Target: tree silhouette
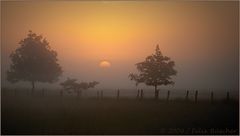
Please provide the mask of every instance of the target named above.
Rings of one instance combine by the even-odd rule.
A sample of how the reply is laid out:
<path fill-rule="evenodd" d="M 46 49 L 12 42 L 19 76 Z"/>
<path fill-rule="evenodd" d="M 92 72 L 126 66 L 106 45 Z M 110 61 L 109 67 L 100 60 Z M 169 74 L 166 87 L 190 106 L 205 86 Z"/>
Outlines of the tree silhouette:
<path fill-rule="evenodd" d="M 100 83 L 95 81 L 91 82 L 88 83 L 86 82 L 77 83 L 77 79 L 73 79 L 67 78 L 68 79 L 63 82 L 59 84 L 63 87 L 63 89 L 69 92 L 72 90 L 75 92 L 79 93 L 80 92 L 83 90 L 86 90 L 90 88 L 93 88 L 98 84 Z"/>
<path fill-rule="evenodd" d="M 40 35 L 35 34 L 31 31 L 30 30 L 27 36 L 27 37 L 19 42 L 20 46 L 20 47 L 15 50 L 15 51 L 11 53 L 10 58 L 12 62 L 10 66 L 10 68 L 7 72 L 7 80 L 13 83 L 20 81 L 28 81 L 31 83 L 32 87 L 32 93 L 34 90 L 36 81 L 37 82 L 47 82 L 51 83 L 57 81 L 59 76 L 62 74 L 62 70 L 60 66 L 57 61 L 58 61 L 57 56 L 57 52 L 51 49 L 47 40 Z"/>
<path fill-rule="evenodd" d="M 150 56 L 146 57 L 145 61 L 141 62 L 136 64 L 137 69 L 139 72 L 139 74 L 135 74 L 133 73 L 129 74 L 129 76 L 130 80 L 134 80 L 136 83 L 137 86 L 140 83 L 144 83 L 147 85 L 156 87 L 155 88 L 155 97 L 157 100 L 159 92 L 160 91 L 156 88 L 161 85 L 175 84 L 173 83 L 171 76 L 178 74 L 177 73 L 177 71 L 173 68 L 175 65 L 174 61 L 171 61 L 169 57 L 163 56 L 159 48 L 159 45 L 157 45 L 155 50 L 155 54 L 153 54 Z"/>

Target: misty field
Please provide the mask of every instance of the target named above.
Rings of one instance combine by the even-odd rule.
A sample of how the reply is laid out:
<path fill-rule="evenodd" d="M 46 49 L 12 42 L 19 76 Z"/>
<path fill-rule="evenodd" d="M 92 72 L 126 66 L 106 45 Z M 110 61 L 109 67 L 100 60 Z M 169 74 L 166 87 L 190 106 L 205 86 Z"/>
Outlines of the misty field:
<path fill-rule="evenodd" d="M 223 101 L 217 101 L 212 104 L 208 101 L 199 101 L 198 103 L 190 102 L 186 102 L 182 100 L 176 100 L 167 102 L 162 100 L 156 101 L 152 99 L 146 99 L 140 100 L 124 98 L 120 99 L 112 98 L 105 98 L 101 99 L 93 98 L 86 98 L 51 96 L 43 96 L 37 95 L 33 96 L 29 95 L 2 95 L 1 100 L 2 111 L 1 120 L 2 134 L 238 134 L 238 124 L 239 116 L 238 101 L 231 101 L 227 103 Z"/>

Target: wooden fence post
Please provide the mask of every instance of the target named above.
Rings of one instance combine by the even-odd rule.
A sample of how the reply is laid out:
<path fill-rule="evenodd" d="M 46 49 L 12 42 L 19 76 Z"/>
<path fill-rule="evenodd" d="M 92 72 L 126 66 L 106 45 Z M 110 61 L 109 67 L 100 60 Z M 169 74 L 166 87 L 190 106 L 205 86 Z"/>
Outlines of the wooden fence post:
<path fill-rule="evenodd" d="M 189 99 L 189 90 L 187 90 L 185 100 L 188 101 Z"/>
<path fill-rule="evenodd" d="M 31 89 L 31 95 L 34 96 L 34 91 L 36 90 Z"/>
<path fill-rule="evenodd" d="M 101 95 L 100 93 L 101 97 L 100 95 L 101 99 L 103 99 L 103 91 L 101 89 Z"/>
<path fill-rule="evenodd" d="M 1 95 L 4 96 L 5 96 L 6 91 L 5 93 L 5 88 L 0 91 L 2 91 Z"/>
<path fill-rule="evenodd" d="M 140 99 L 142 100 L 143 98 L 143 89 L 141 89 Z"/>
<path fill-rule="evenodd" d="M 60 95 L 62 98 L 63 94 L 63 90 L 60 90 Z"/>
<path fill-rule="evenodd" d="M 170 94 L 170 90 L 168 90 L 167 95 L 167 102 L 169 102 Z"/>
<path fill-rule="evenodd" d="M 158 100 L 159 96 L 159 90 L 156 90 L 155 95 L 155 100 Z"/>
<path fill-rule="evenodd" d="M 227 92 L 226 101 L 229 102 L 230 100 L 229 91 Z"/>
<path fill-rule="evenodd" d="M 17 92 L 15 87 L 14 91 L 14 95 L 17 96 Z"/>
<path fill-rule="evenodd" d="M 77 90 L 77 96 L 79 99 L 82 95 L 82 90 Z"/>
<path fill-rule="evenodd" d="M 42 95 L 44 98 L 44 89 L 42 89 Z"/>
<path fill-rule="evenodd" d="M 195 103 L 197 103 L 198 97 L 198 90 L 196 90 L 195 95 Z"/>
<path fill-rule="evenodd" d="M 119 88 L 117 91 L 117 99 L 119 99 L 120 93 Z"/>
<path fill-rule="evenodd" d="M 30 93 L 28 89 L 26 89 L 26 95 L 29 96 L 30 96 Z"/>
<path fill-rule="evenodd" d="M 137 99 L 139 99 L 140 91 L 138 88 L 137 93 Z"/>
<path fill-rule="evenodd" d="M 211 102 L 213 105 L 213 90 L 211 93 Z"/>
<path fill-rule="evenodd" d="M 99 99 L 99 91 L 97 91 L 97 99 Z"/>
<path fill-rule="evenodd" d="M 78 89 L 77 92 L 77 98 L 79 98 L 80 93 Z"/>

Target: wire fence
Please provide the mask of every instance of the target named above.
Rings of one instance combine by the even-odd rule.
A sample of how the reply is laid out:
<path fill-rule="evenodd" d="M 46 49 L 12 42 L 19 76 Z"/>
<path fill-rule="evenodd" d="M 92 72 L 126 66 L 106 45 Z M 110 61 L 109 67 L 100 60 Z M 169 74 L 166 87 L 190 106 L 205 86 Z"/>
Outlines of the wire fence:
<path fill-rule="evenodd" d="M 97 90 L 98 89 L 87 90 L 83 90 L 79 92 L 70 91 L 66 91 L 61 89 L 37 89 L 33 92 L 29 89 L 6 89 L 2 88 L 1 91 L 1 95 L 4 96 L 25 96 L 46 97 L 50 96 L 63 97 L 69 97 L 90 98 L 97 98 L 101 99 L 106 98 L 121 99 L 125 98 L 134 99 L 152 99 L 167 100 L 167 101 L 179 99 L 193 101 L 204 100 L 208 100 L 212 101 L 217 100 L 238 100 L 239 96 L 239 92 L 237 91 L 232 91 L 212 90 L 179 90 L 175 89 L 171 90 L 164 89 L 160 90 L 157 96 L 157 98 L 154 90 L 145 90 L 141 89 L 137 90 L 129 89 L 114 89 L 116 90 L 111 89 Z"/>

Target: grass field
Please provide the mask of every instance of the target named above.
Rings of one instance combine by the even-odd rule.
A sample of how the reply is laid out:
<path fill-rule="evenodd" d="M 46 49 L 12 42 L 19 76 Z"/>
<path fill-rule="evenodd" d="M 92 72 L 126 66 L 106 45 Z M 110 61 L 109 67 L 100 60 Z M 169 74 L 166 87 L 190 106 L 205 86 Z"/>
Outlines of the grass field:
<path fill-rule="evenodd" d="M 164 101 L 155 101 L 151 99 L 140 100 L 132 99 L 114 99 L 106 98 L 101 100 L 93 98 L 81 99 L 74 97 L 46 96 L 44 97 L 36 96 L 1 96 L 1 133 L 4 134 L 239 134 L 239 116 L 238 101 L 226 103 L 218 101 L 212 104 L 208 101 L 199 101 L 198 103 L 190 102 L 186 102 L 179 100 L 171 101 L 167 103 Z"/>

